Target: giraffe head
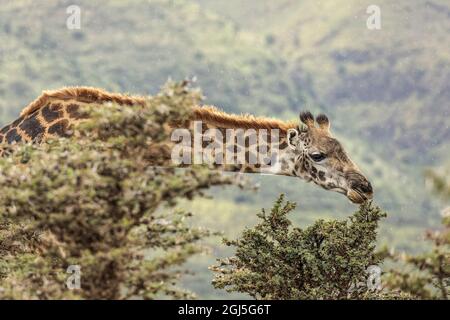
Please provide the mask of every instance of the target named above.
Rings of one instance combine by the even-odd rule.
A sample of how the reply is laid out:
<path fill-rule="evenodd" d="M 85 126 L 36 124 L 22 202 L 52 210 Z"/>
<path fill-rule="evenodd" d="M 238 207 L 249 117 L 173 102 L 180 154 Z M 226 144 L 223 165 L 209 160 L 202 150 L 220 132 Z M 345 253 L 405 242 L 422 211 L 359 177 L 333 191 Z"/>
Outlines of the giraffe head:
<path fill-rule="evenodd" d="M 287 130 L 288 158 L 292 160 L 291 174 L 299 177 L 308 181 L 312 181 L 325 189 L 335 191 L 344 194 L 354 203 L 362 203 L 367 200 L 372 198 L 373 192 L 371 184 L 345 152 L 340 142 L 331 135 L 330 130 L 330 123 L 326 115 L 321 114 L 317 116 L 315 121 L 313 115 L 309 112 L 301 112 L 300 117 L 301 123 L 298 128 L 292 128 Z"/>

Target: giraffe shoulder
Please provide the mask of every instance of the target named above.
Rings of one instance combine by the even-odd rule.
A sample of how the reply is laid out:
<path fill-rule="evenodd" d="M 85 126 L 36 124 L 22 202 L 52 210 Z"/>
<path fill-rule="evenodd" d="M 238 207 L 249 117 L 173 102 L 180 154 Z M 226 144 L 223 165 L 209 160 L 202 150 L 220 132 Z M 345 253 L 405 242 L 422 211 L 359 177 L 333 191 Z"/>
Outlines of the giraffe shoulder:
<path fill-rule="evenodd" d="M 74 100 L 86 103 L 98 103 L 113 102 L 122 105 L 136 105 L 134 104 L 143 105 L 145 102 L 145 98 L 138 96 L 133 96 L 117 93 L 111 93 L 103 89 L 92 87 L 65 87 L 57 90 L 49 90 L 43 91 L 41 95 L 24 108 L 20 114 L 20 116 L 26 116 L 45 106 L 50 100 L 61 100 L 65 101 L 70 100 Z"/>

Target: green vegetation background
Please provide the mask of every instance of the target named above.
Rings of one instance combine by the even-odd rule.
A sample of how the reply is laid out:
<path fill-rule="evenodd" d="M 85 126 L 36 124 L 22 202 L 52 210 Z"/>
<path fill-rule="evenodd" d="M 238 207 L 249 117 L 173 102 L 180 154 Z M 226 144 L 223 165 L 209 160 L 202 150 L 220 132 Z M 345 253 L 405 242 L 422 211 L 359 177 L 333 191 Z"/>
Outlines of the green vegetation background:
<path fill-rule="evenodd" d="M 100 4 L 92 1 L 1 1 L 0 22 L 0 123 L 5 124 L 17 117 L 20 110 L 44 90 L 70 85 L 90 85 L 114 91 L 153 95 L 168 78 L 179 79 L 196 76 L 208 102 L 231 112 L 245 112 L 288 119 L 296 118 L 300 110 L 307 108 L 314 112 L 327 112 L 332 120 L 332 129 L 364 172 L 373 180 L 377 203 L 390 214 L 382 224 L 380 243 L 411 251 L 420 251 L 425 245 L 422 236 L 424 229 L 438 224 L 440 204 L 433 201 L 425 184 L 424 170 L 437 166 L 449 160 L 450 114 L 450 53 L 448 49 L 450 24 L 450 5 L 444 0 L 422 1 L 378 1 L 382 15 L 382 30 L 372 32 L 366 28 L 366 2 L 357 0 L 324 2 L 287 0 L 215 1 L 208 0 L 104 1 Z M 319 218 L 342 217 L 354 211 L 354 206 L 340 195 L 324 191 L 291 177 L 249 176 L 260 188 L 258 192 L 229 189 L 212 189 L 212 199 L 183 203 L 184 207 L 195 213 L 193 224 L 223 231 L 230 239 L 258 221 L 254 214 L 262 207 L 269 207 L 281 192 L 303 208 L 294 219 L 297 224 L 306 225 Z M 230 255 L 217 238 L 210 239 L 211 253 L 191 261 L 189 265 L 197 274 L 185 278 L 185 285 L 203 298 L 233 297 L 210 286 L 212 275 L 207 269 L 216 258 Z M 75 3 L 81 7 L 81 30 L 66 29 L 66 7 Z"/>

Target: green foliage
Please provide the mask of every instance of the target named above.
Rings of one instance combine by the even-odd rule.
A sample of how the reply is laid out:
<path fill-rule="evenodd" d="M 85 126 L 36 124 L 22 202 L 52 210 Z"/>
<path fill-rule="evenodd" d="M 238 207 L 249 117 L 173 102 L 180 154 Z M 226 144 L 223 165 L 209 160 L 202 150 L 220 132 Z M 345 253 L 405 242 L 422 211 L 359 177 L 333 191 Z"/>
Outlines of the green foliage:
<path fill-rule="evenodd" d="M 388 0 L 379 0 L 376 5 L 381 8 L 381 31 L 370 30 L 366 27 L 368 3 L 361 0 L 347 0 L 345 7 L 337 1 L 305 1 L 289 0 L 283 1 L 283 6 L 272 0 L 243 1 L 237 0 L 221 1 L 195 0 L 203 7 L 232 20 L 243 31 L 259 36 L 277 40 L 269 47 L 286 60 L 286 70 L 301 90 L 312 94 L 333 117 L 333 128 L 337 126 L 354 140 L 359 133 L 364 141 L 372 141 L 370 152 L 376 152 L 391 160 L 395 157 L 397 169 L 400 162 L 426 164 L 450 156 L 446 147 L 449 135 L 449 116 L 443 117 L 449 97 L 447 87 L 450 56 L 446 43 L 442 42 L 450 25 L 447 15 L 450 10 L 449 2 L 445 0 L 424 1 L 399 0 L 394 3 Z M 431 37 L 418 30 L 410 23 L 411 19 L 433 31 Z"/>
<path fill-rule="evenodd" d="M 430 251 L 415 255 L 391 252 L 388 255 L 393 261 L 400 262 L 401 268 L 391 269 L 386 275 L 384 281 L 388 287 L 406 292 L 412 296 L 419 299 L 443 299 L 448 300 L 450 293 L 450 217 L 447 215 L 443 220 L 443 229 L 438 231 L 430 232 L 426 232 L 426 239 L 432 241 L 433 246 Z"/>
<path fill-rule="evenodd" d="M 210 186 L 228 184 L 232 181 L 202 167 L 180 170 L 155 166 L 159 161 L 154 151 L 164 158 L 163 142 L 167 137 L 163 126 L 174 119 L 184 119 L 201 97 L 198 91 L 188 89 L 184 84 L 168 84 L 160 94 L 148 100 L 145 106 L 121 106 L 113 105 L 85 111 L 91 113 L 91 119 L 74 132 L 71 138 L 54 140 L 42 145 L 19 145 L 7 146 L 10 156 L 0 159 L 0 182 L 2 193 L 0 200 L 0 298 L 53 299 L 57 298 L 120 299 L 136 297 L 151 298 L 167 296 L 172 297 L 191 297 L 190 293 L 175 287 L 176 281 L 183 272 L 179 267 L 188 258 L 202 250 L 196 242 L 209 234 L 206 230 L 188 227 L 185 222 L 189 214 L 172 209 L 178 199 L 195 197 Z M 81 268 L 81 289 L 70 290 L 66 287 L 67 267 L 78 264 Z"/>
<path fill-rule="evenodd" d="M 386 281 L 388 286 L 394 289 L 399 289 L 421 299 L 443 299 L 448 300 L 450 295 L 450 207 L 442 211 L 442 226 L 440 229 L 426 232 L 425 239 L 431 242 L 432 248 L 428 251 L 415 255 L 403 253 L 390 252 L 384 249 L 384 254 L 394 261 L 399 263 L 402 267 L 390 270 L 386 277 Z M 448 176 L 433 170 L 427 173 L 432 182 L 436 193 L 446 200 L 450 200 L 450 185 L 446 179 Z M 448 172 L 448 168 L 443 172 Z"/>
<path fill-rule="evenodd" d="M 386 294 L 370 290 L 365 286 L 368 266 L 380 264 L 380 257 L 375 254 L 375 248 L 378 222 L 387 215 L 371 203 L 364 204 L 351 217 L 344 221 L 331 220 L 327 221 L 320 219 L 311 226 L 304 229 L 292 227 L 287 215 L 295 208 L 295 203 L 285 202 L 281 195 L 268 215 L 264 210 L 258 216 L 262 221 L 253 228 L 245 230 L 237 240 L 225 240 L 226 245 L 236 247 L 236 256 L 225 259 L 221 259 L 217 265 L 211 267 L 216 274 L 212 284 L 217 288 L 247 293 L 256 299 L 333 299 L 356 298 L 364 299 L 381 297 Z"/>

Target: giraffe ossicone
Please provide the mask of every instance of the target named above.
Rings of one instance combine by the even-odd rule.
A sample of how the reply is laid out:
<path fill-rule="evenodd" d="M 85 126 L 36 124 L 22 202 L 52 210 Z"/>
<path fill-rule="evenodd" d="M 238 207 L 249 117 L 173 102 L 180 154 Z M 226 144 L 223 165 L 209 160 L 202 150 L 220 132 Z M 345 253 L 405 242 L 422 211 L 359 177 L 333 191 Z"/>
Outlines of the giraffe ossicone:
<path fill-rule="evenodd" d="M 228 171 L 271 174 L 297 177 L 316 184 L 327 190 L 335 191 L 345 195 L 354 203 L 362 203 L 372 198 L 373 192 L 371 184 L 344 150 L 340 142 L 332 136 L 330 129 L 330 121 L 323 113 L 314 118 L 310 112 L 301 112 L 299 122 L 287 122 L 269 118 L 257 117 L 250 115 L 235 115 L 226 113 L 210 106 L 199 106 L 193 108 L 190 120 L 186 123 L 171 126 L 170 140 L 166 144 L 172 148 L 172 165 L 182 166 L 206 162 L 214 167 Z M 0 142 L 15 143 L 23 141 L 41 143 L 49 138 L 68 135 L 73 127 L 87 118 L 81 111 L 83 106 L 91 104 L 108 104 L 112 102 L 122 105 L 145 105 L 145 98 L 106 92 L 100 89 L 87 87 L 72 87 L 53 91 L 46 91 L 23 110 L 19 118 L 0 130 Z"/>

